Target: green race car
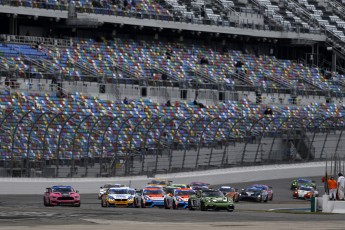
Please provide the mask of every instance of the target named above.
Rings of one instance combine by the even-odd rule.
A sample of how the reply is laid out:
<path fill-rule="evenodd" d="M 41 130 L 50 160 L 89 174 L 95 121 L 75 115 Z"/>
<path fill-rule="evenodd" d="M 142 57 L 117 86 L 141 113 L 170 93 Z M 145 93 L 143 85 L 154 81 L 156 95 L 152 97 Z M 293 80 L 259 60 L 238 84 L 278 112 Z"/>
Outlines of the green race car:
<path fill-rule="evenodd" d="M 291 190 L 295 190 L 301 187 L 301 186 L 308 187 L 314 187 L 312 188 L 316 189 L 316 185 L 315 181 L 313 181 L 309 179 L 301 178 L 300 178 L 293 180 L 293 182 L 291 184 L 290 188 Z"/>
<path fill-rule="evenodd" d="M 223 209 L 228 211 L 231 212 L 234 210 L 234 203 L 232 199 L 228 197 L 224 196 L 225 195 L 221 192 L 217 190 L 207 189 L 203 190 L 198 190 L 196 194 L 191 196 L 190 197 L 188 201 L 188 206 L 189 210 L 193 210 L 197 208 L 201 210 L 201 211 L 205 211 L 211 209 L 215 210 L 219 210 Z"/>

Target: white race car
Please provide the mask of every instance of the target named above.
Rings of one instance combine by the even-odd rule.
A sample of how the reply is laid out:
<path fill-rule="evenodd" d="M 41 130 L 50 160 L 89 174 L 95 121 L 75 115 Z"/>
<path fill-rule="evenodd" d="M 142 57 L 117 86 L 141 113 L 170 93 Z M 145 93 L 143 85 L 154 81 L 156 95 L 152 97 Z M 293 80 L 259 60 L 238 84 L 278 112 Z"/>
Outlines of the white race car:
<path fill-rule="evenodd" d="M 312 196 L 313 197 L 318 197 L 318 191 L 313 188 L 314 187 L 306 186 L 301 186 L 300 188 L 295 190 L 293 193 L 293 198 L 298 199 L 296 198 L 310 200 Z"/>
<path fill-rule="evenodd" d="M 110 188 L 103 194 L 102 199 L 101 206 L 103 207 L 114 206 L 135 207 L 139 207 L 140 204 L 136 204 L 136 198 L 135 200 L 136 193 L 135 189 L 127 187 L 121 187 L 115 188 L 117 187 L 111 188 Z"/>
<path fill-rule="evenodd" d="M 100 187 L 100 190 L 98 195 L 98 199 L 101 199 L 102 197 L 109 188 L 113 188 L 124 187 L 126 186 L 122 184 L 112 184 L 108 183 L 110 184 L 105 184 L 104 186 Z"/>

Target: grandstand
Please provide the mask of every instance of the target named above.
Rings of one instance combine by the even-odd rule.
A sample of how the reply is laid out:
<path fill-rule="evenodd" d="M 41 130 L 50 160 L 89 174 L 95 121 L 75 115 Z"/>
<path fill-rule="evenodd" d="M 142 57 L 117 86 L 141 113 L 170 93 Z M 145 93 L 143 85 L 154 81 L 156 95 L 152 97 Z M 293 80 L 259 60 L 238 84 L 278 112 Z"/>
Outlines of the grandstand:
<path fill-rule="evenodd" d="M 189 1 L 169 0 L 57 1 L 34 1 L 0 0 L 0 17 L 5 25 L 0 30 L 0 120 L 0 176 L 45 177 L 104 177 L 189 171 L 245 165 L 318 160 L 338 155 L 343 158 L 343 137 L 345 106 L 343 102 L 345 82 L 344 61 L 344 19 L 341 13 L 344 6 L 340 1 L 286 1 L 252 0 L 218 1 L 194 0 Z"/>

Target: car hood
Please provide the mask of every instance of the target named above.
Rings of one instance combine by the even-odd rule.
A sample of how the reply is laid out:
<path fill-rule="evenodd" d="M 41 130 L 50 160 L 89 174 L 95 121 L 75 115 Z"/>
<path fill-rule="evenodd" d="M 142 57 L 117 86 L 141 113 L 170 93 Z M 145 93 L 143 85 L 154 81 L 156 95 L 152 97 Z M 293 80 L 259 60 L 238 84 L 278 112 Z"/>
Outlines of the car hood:
<path fill-rule="evenodd" d="M 209 200 L 215 202 L 222 202 L 220 201 L 225 202 L 227 201 L 227 198 L 225 197 L 205 197 L 204 200 Z"/>
<path fill-rule="evenodd" d="M 119 199 L 127 199 L 132 198 L 135 196 L 128 194 L 108 194 L 109 199 L 110 198 Z"/>
<path fill-rule="evenodd" d="M 72 196 L 79 195 L 79 194 L 75 192 L 63 193 L 58 192 L 54 192 L 49 195 L 51 196 Z"/>

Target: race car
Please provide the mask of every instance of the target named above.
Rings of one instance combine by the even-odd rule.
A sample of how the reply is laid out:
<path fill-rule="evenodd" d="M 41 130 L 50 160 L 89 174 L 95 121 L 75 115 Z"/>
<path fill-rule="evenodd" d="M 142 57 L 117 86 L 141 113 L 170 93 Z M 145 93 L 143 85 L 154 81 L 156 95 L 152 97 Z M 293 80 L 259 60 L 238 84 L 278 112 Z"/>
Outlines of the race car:
<path fill-rule="evenodd" d="M 153 181 L 148 182 L 148 186 L 154 186 L 158 185 L 163 187 L 164 188 L 171 185 L 172 181 L 166 179 L 162 179 L 156 178 L 152 180 Z"/>
<path fill-rule="evenodd" d="M 271 202 L 273 199 L 273 191 L 272 187 L 266 185 L 258 184 L 254 184 L 253 187 L 256 187 L 261 188 L 267 191 L 268 195 L 268 198 Z"/>
<path fill-rule="evenodd" d="M 176 209 L 179 207 L 187 208 L 188 206 L 188 200 L 190 196 L 195 194 L 195 190 L 193 190 L 189 188 L 173 188 L 171 191 L 171 187 L 166 190 L 166 194 L 164 200 L 164 207 L 167 209 L 172 209 L 170 208 Z"/>
<path fill-rule="evenodd" d="M 217 190 L 209 189 L 205 190 L 198 190 L 195 195 L 191 195 L 189 198 L 188 202 L 188 206 L 189 210 L 193 210 L 197 208 L 198 208 L 202 211 L 205 211 L 211 209 L 215 210 L 219 210 L 224 209 L 230 212 L 234 211 L 234 204 L 232 199 L 227 197 L 221 192 Z"/>
<path fill-rule="evenodd" d="M 312 196 L 313 197 L 318 197 L 318 191 L 312 187 L 308 186 L 301 186 L 300 188 L 293 191 L 293 198 L 298 199 L 303 199 L 310 200 Z"/>
<path fill-rule="evenodd" d="M 225 196 L 232 198 L 234 202 L 239 202 L 239 194 L 237 190 L 237 189 L 234 188 L 229 186 L 220 186 L 218 190 L 222 192 Z"/>
<path fill-rule="evenodd" d="M 171 184 L 171 187 L 180 188 L 188 188 L 190 187 L 186 184 Z"/>
<path fill-rule="evenodd" d="M 240 200 L 252 200 L 258 202 L 266 202 L 269 200 L 268 193 L 265 189 L 259 187 L 251 186 L 244 189 L 242 189 L 242 190 L 239 195 L 240 195 Z"/>
<path fill-rule="evenodd" d="M 138 204 L 135 203 L 135 197 L 136 193 L 135 189 L 134 189 L 127 187 L 113 187 L 115 188 L 110 188 L 103 194 L 101 204 L 102 207 L 107 207 L 111 206 L 118 207 L 116 206 L 131 207 L 136 207 Z"/>
<path fill-rule="evenodd" d="M 107 190 L 107 189 L 112 188 L 121 187 L 125 187 L 125 185 L 121 184 L 105 184 L 105 185 L 100 187 L 100 190 L 98 195 L 98 199 L 101 199 L 103 195 Z"/>
<path fill-rule="evenodd" d="M 315 181 L 310 180 L 312 179 L 299 178 L 294 180 L 293 181 L 291 184 L 290 189 L 293 190 L 297 189 L 302 186 L 309 187 L 314 187 L 312 188 L 316 189 L 316 185 Z"/>
<path fill-rule="evenodd" d="M 44 205 L 47 206 L 68 205 L 78 207 L 81 205 L 80 196 L 77 190 L 74 190 L 73 187 L 69 186 L 64 186 L 60 185 L 62 186 L 54 186 L 47 188 L 44 194 L 43 201 Z"/>
<path fill-rule="evenodd" d="M 194 190 L 200 190 L 209 189 L 210 184 L 203 182 L 191 182 L 189 185 L 190 188 Z"/>
<path fill-rule="evenodd" d="M 164 198 L 165 194 L 162 188 L 160 187 L 151 187 L 149 186 L 144 188 L 142 196 L 143 196 L 142 205 L 142 207 L 151 207 L 160 206 L 164 206 Z"/>

